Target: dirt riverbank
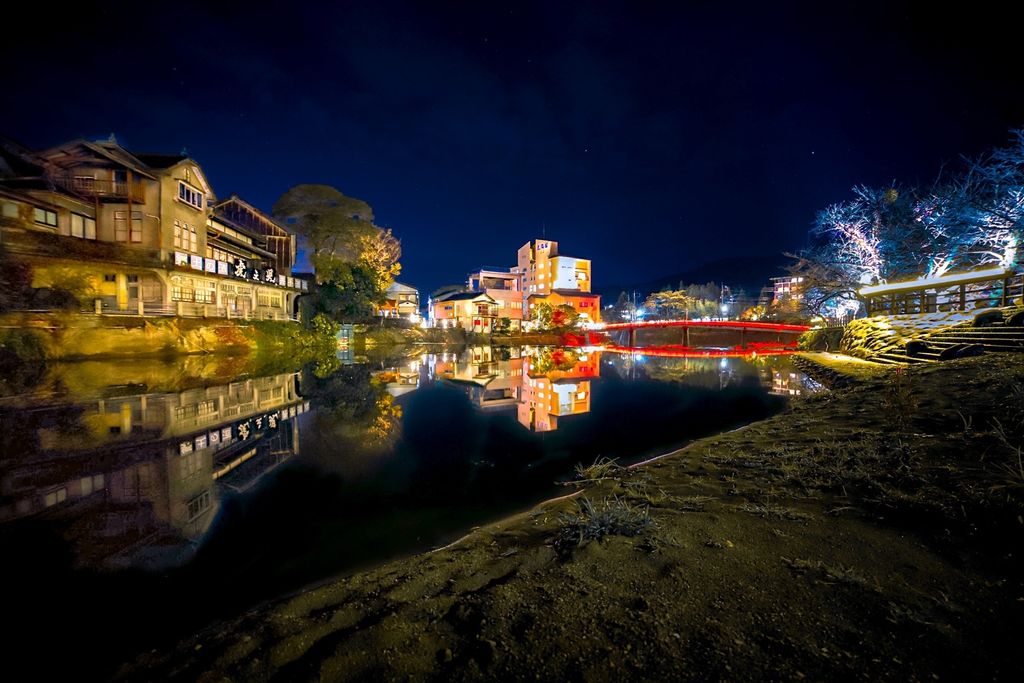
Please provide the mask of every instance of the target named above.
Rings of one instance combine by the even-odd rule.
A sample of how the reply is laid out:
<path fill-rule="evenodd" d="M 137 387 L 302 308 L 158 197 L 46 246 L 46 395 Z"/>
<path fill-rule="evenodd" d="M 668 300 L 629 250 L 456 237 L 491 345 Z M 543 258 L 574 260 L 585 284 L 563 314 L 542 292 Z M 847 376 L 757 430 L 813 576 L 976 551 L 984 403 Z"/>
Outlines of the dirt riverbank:
<path fill-rule="evenodd" d="M 228 622 L 215 624 L 173 648 L 146 654 L 121 669 L 122 680 L 276 681 L 293 680 L 894 680 L 1018 680 L 1024 668 L 1016 650 L 1024 620 L 1024 572 L 1019 553 L 1024 535 L 1024 476 L 1015 450 L 1024 440 L 1024 365 L 1018 355 L 994 355 L 898 370 L 812 354 L 805 357 L 836 390 L 794 403 L 785 413 L 633 468 L 592 469 L 586 489 L 472 533 L 443 549 L 391 563 L 252 610 Z M 630 533 L 577 543 L 582 534 L 617 528 Z M 583 499 L 595 504 L 588 520 L 578 516 Z"/>

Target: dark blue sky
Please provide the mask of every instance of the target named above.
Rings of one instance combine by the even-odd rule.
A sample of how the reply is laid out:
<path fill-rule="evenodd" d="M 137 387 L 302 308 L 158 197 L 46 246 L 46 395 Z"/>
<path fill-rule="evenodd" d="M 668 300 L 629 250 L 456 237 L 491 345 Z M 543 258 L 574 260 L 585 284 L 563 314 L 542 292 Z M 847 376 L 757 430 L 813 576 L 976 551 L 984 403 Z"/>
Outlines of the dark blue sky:
<path fill-rule="evenodd" d="M 188 152 L 203 165 L 219 196 L 235 192 L 265 210 L 294 183 L 326 183 L 372 204 L 379 222 L 403 239 L 403 280 L 427 292 L 481 265 L 512 265 L 516 247 L 545 230 L 568 254 L 592 258 L 597 286 L 641 282 L 725 256 L 773 254 L 800 248 L 817 210 L 846 198 L 853 183 L 928 182 L 944 164 L 1006 142 L 1008 129 L 1024 125 L 1024 64 L 1017 34 L 1020 18 L 976 2 L 946 14 L 934 3 L 782 4 L 701 3 L 695 10 L 676 3 L 332 3 L 322 8 L 295 2 L 266 11 L 179 2 L 160 10 L 106 1 L 59 14 L 48 2 L 32 5 L 20 30 L 8 32 L 2 45 L 6 102 L 0 109 L 0 133 L 35 147 L 112 133 L 135 152 Z"/>

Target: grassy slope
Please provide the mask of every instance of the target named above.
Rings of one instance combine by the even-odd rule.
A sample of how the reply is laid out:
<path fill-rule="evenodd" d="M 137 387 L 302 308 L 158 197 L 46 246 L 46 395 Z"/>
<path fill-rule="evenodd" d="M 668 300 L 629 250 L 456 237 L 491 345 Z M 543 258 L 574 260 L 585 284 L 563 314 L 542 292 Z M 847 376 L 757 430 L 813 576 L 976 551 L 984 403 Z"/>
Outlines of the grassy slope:
<path fill-rule="evenodd" d="M 124 669 L 123 678 L 135 680 L 332 680 L 400 678 L 450 680 L 489 678 L 704 680 L 962 680 L 1019 678 L 1022 666 L 1015 649 L 1022 624 L 1022 569 L 1019 556 L 1024 479 L 1012 473 L 1015 462 L 988 429 L 994 414 L 1006 420 L 1011 386 L 1024 380 L 1019 356 L 992 356 L 900 371 L 826 358 L 826 374 L 846 387 L 799 403 L 786 413 L 722 436 L 702 440 L 681 451 L 631 470 L 618 470 L 581 493 L 595 502 L 613 496 L 634 506 L 648 506 L 656 527 L 637 537 L 610 536 L 560 555 L 552 546 L 562 515 L 574 513 L 576 500 L 553 501 L 506 521 L 479 529 L 447 548 L 389 564 L 250 611 L 233 622 L 216 624 L 170 651 L 148 654 Z"/>

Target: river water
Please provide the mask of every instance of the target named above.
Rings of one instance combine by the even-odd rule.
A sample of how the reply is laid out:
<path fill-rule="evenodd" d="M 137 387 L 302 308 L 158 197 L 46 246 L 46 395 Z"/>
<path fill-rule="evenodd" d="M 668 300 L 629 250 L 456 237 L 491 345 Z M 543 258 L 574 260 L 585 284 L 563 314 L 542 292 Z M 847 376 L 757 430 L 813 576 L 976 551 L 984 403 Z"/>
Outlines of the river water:
<path fill-rule="evenodd" d="M 68 670 L 93 675 L 142 649 L 263 601 L 392 558 L 445 544 L 473 528 L 566 490 L 556 482 L 572 480 L 575 466 L 613 457 L 623 465 L 672 450 L 691 440 L 764 418 L 819 387 L 794 367 L 789 356 L 668 358 L 575 349 L 474 347 L 458 350 L 360 362 L 343 353 L 339 368 L 238 376 L 224 359 L 74 363 L 53 366 L 0 397 L 0 545 L 3 549 L 4 620 L 17 631 L 11 646 L 29 665 L 60 642 Z"/>

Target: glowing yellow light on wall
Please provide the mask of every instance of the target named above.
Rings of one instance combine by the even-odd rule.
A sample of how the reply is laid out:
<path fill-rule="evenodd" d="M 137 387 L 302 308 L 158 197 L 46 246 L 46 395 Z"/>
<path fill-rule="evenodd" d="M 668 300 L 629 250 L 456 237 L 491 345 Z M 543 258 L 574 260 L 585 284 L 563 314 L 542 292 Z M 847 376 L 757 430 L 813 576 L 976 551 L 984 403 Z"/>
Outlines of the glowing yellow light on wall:
<path fill-rule="evenodd" d="M 886 292 L 935 286 L 939 287 L 1005 276 L 1011 273 L 1010 269 L 1000 266 L 990 268 L 960 273 L 952 273 L 937 277 L 923 278 L 907 281 L 868 286 L 861 288 L 857 293 L 862 296 L 871 296 Z"/>

